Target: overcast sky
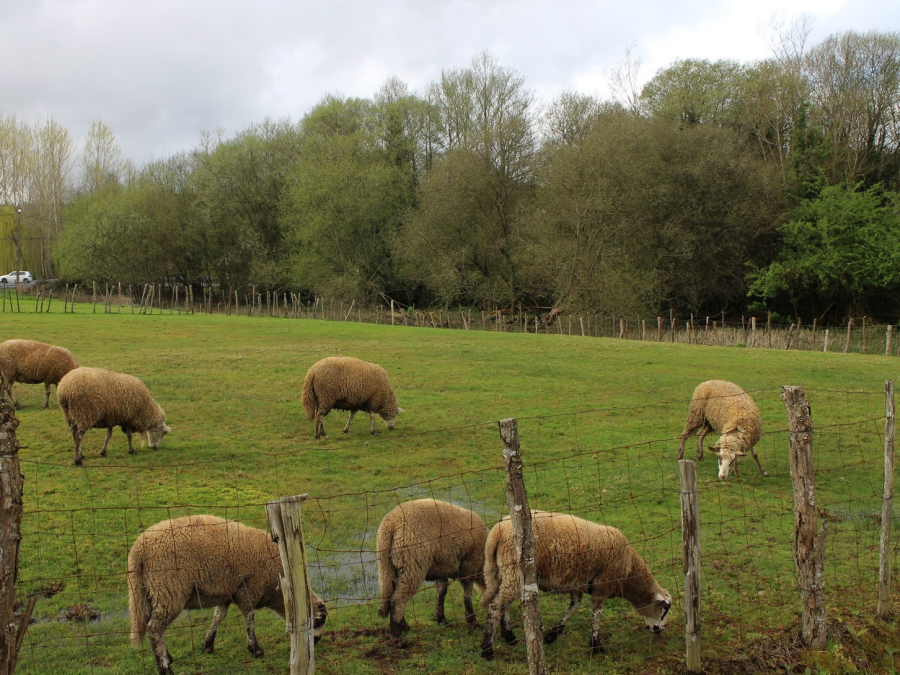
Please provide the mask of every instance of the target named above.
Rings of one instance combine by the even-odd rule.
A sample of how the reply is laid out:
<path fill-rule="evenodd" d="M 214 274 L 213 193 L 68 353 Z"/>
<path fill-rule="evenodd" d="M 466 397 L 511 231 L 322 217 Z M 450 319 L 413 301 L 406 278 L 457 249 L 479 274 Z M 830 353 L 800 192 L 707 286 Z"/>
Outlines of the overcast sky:
<path fill-rule="evenodd" d="M 734 59 L 745 62 L 770 56 L 766 26 L 777 15 L 788 21 L 804 12 L 815 18 L 810 45 L 845 29 L 900 31 L 899 0 L 633 0 L 621 2 L 588 0 L 326 0 L 315 3 L 291 0 L 0 0 L 0 111 L 31 121 L 51 116 L 68 128 L 79 147 L 91 122 L 101 118 L 112 128 L 125 155 L 139 165 L 196 146 L 202 131 L 223 128 L 227 137 L 268 116 L 299 119 L 327 93 L 371 98 L 388 77 L 397 76 L 419 94 L 447 69 L 467 67 L 479 52 L 488 48 L 502 65 L 518 72 L 539 99 L 549 100 L 567 89 L 606 97 L 605 73 L 621 60 L 629 46 L 642 63 L 640 76 L 643 81 L 678 58 Z"/>

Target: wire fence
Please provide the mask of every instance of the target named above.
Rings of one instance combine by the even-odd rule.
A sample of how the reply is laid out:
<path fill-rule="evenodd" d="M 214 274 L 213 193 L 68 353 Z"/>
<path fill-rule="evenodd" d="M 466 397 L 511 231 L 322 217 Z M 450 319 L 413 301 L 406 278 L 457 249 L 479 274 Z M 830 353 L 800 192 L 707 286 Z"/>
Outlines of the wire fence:
<path fill-rule="evenodd" d="M 672 312 L 666 317 L 638 317 L 567 313 L 551 308 L 478 310 L 461 306 L 426 309 L 403 307 L 392 301 L 376 305 L 364 305 L 335 298 L 316 297 L 310 300 L 296 293 L 258 292 L 254 286 L 241 290 L 203 287 L 196 295 L 193 288 L 180 285 L 130 285 L 93 283 L 89 289 L 75 285 L 56 289 L 46 286 L 0 289 L 0 312 L 76 312 L 127 314 L 200 314 L 258 318 L 311 319 L 401 326 L 516 333 L 551 334 L 728 347 L 876 354 L 900 357 L 900 340 L 894 340 L 895 325 L 878 322 L 867 316 L 852 317 L 843 326 L 827 326 L 797 317 L 793 323 L 773 322 L 772 315 L 727 317 L 723 314 L 714 316 L 677 316 Z"/>
<path fill-rule="evenodd" d="M 156 522 L 187 515 L 212 514 L 266 530 L 265 502 L 288 494 L 311 493 L 303 507 L 311 587 L 330 607 L 324 637 L 315 650 L 319 673 L 394 672 L 522 672 L 526 648 L 498 644 L 495 662 L 488 664 L 480 658 L 485 609 L 477 607 L 479 630 L 468 628 L 457 583 L 447 593 L 447 626 L 434 623 L 437 585 L 428 583 L 416 593 L 405 612 L 410 628 L 399 645 L 388 638 L 387 621 L 376 615 L 380 602 L 375 534 L 388 511 L 415 498 L 434 498 L 475 511 L 491 529 L 506 512 L 505 473 L 495 424 L 429 431 L 436 438 L 453 435 L 484 467 L 453 472 L 407 483 L 401 474 L 387 480 L 397 485 L 371 488 L 362 474 L 344 494 L 320 495 L 298 468 L 307 449 L 285 453 L 256 452 L 209 461 L 141 466 L 95 462 L 79 469 L 67 464 L 22 460 L 27 486 L 18 587 L 20 596 L 39 592 L 53 596 L 42 601 L 22 646 L 20 673 L 152 673 L 157 669 L 150 646 L 128 648 L 127 555 L 141 531 Z M 610 600 L 600 629 L 606 656 L 591 655 L 589 609 L 582 608 L 546 655 L 550 672 L 571 672 L 601 658 L 625 670 L 683 669 L 683 571 L 677 454 L 679 437 L 645 438 L 647 428 L 682 428 L 687 401 L 518 419 L 530 508 L 571 514 L 620 529 L 674 600 L 667 628 L 659 635 L 643 631 L 643 621 L 626 602 Z M 775 670 L 795 642 L 800 602 L 792 554 L 793 514 L 787 428 L 778 390 L 749 391 L 763 411 L 767 429 L 756 448 L 769 477 L 764 477 L 749 459 L 741 459 L 740 474 L 718 482 L 713 460 L 698 464 L 702 550 L 703 636 L 705 669 Z M 814 413 L 817 504 L 828 525 L 825 582 L 828 610 L 841 617 L 875 611 L 883 472 L 884 397 L 882 392 L 806 391 Z M 165 634 L 176 672 L 270 673 L 288 660 L 283 622 L 272 612 L 257 611 L 256 632 L 266 656 L 257 661 L 246 651 L 243 618 L 234 607 L 220 628 L 214 654 L 202 653 L 203 638 L 212 621 L 212 609 L 184 611 Z M 411 452 L 424 438 L 397 434 L 343 447 L 345 454 Z M 553 625 L 569 604 L 565 595 L 541 597 L 544 627 Z M 266 464 L 266 480 L 256 480 L 252 467 Z M 238 574 L 223 555 L 221 575 Z M 512 624 L 521 638 L 521 620 L 515 611 Z M 890 559 L 897 565 L 896 536 Z"/>

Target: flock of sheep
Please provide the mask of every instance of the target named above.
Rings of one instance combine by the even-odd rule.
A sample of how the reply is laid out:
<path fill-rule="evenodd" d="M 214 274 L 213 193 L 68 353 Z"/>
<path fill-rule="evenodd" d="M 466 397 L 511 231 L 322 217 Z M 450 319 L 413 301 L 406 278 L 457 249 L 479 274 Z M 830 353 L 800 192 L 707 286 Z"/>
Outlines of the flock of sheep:
<path fill-rule="evenodd" d="M 207 514 L 160 521 L 139 534 L 128 556 L 129 609 L 132 641 L 139 643 L 148 635 L 160 674 L 173 674 L 165 639 L 166 628 L 186 608 L 215 607 L 214 619 L 202 643 L 204 652 L 212 653 L 217 629 L 232 602 L 244 614 L 248 649 L 255 658 L 263 654 L 254 632 L 254 610 L 269 607 L 284 617 L 284 600 L 280 586 L 282 568 L 278 548 L 267 532 Z M 488 615 L 480 652 L 485 659 L 493 658 L 497 627 L 507 644 L 516 643 L 508 608 L 521 594 L 512 524 L 506 516 L 489 531 L 480 516 L 469 510 L 432 498 L 403 502 L 382 518 L 377 535 L 378 574 L 381 602 L 378 614 L 389 619 L 389 633 L 394 642 L 410 629 L 405 618 L 406 605 L 426 580 L 435 582 L 437 593 L 435 621 L 445 623 L 444 603 L 449 583 L 458 579 L 463 587 L 466 622 L 477 625 L 471 590 L 478 586 Z M 555 641 L 579 607 L 584 593 L 590 594 L 593 609 L 589 647 L 594 654 L 603 651 L 599 636 L 600 618 L 607 598 L 627 599 L 653 632 L 661 631 L 673 602 L 670 593 L 660 586 L 644 561 L 619 530 L 568 514 L 534 511 L 535 559 L 541 591 L 569 594 L 571 601 L 562 618 L 544 635 L 547 643 Z M 75 441 L 75 465 L 83 464 L 82 440 L 90 428 L 108 429 L 101 456 L 105 456 L 114 426 L 122 427 L 133 454 L 132 433 L 139 433 L 156 449 L 168 430 L 164 412 L 141 381 L 132 376 L 96 368 L 80 367 L 68 349 L 28 340 L 8 340 L 0 344 L 0 396 L 6 394 L 19 407 L 12 391 L 13 383 L 45 384 L 45 409 L 49 406 L 50 386 L 57 385 L 57 397 Z M 383 367 L 345 356 L 321 359 L 308 370 L 300 397 L 308 420 L 315 421 L 315 438 L 325 435 L 322 419 L 333 409 L 350 411 L 344 434 L 357 411 L 369 413 L 371 434 L 375 434 L 374 415 L 379 414 L 391 430 L 401 409 Z M 696 386 L 677 456 L 682 459 L 687 438 L 698 433 L 698 459 L 702 459 L 704 437 L 713 430 L 721 436 L 711 450 L 718 455 L 718 479 L 725 479 L 738 458 L 750 451 L 763 475 L 767 475 L 753 449 L 761 436 L 761 414 L 750 396 L 734 383 L 714 379 Z M 317 642 L 327 617 L 326 604 L 311 592 L 312 628 Z"/>

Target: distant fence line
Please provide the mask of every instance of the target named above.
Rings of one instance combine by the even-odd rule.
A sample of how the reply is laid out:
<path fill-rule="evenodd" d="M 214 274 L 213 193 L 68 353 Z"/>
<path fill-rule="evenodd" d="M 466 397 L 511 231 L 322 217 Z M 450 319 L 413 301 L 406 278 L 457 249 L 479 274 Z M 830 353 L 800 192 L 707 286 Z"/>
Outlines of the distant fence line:
<path fill-rule="evenodd" d="M 66 284 L 63 290 L 37 286 L 19 293 L 17 288 L 0 290 L 0 312 L 50 312 L 55 299 L 57 311 L 61 301 L 64 313 L 74 313 L 77 305 L 90 305 L 94 314 L 100 305 L 104 313 L 177 314 L 215 314 L 233 316 L 309 319 L 481 331 L 568 335 L 701 345 L 891 355 L 900 357 L 900 340 L 895 347 L 893 338 L 895 325 L 879 323 L 866 316 L 850 318 L 845 326 L 824 326 L 799 318 L 791 325 L 773 323 L 771 313 L 765 317 L 749 316 L 727 320 L 724 315 L 676 317 L 672 311 L 668 317 L 628 317 L 591 314 L 565 314 L 555 309 L 543 313 L 502 309 L 488 311 L 462 307 L 433 309 L 403 308 L 391 301 L 382 305 L 366 306 L 333 298 L 318 297 L 306 302 L 299 293 L 258 292 L 253 285 L 245 292 L 204 287 L 198 295 L 191 286 L 154 284 L 133 285 L 93 283 L 89 289 L 78 284 Z"/>

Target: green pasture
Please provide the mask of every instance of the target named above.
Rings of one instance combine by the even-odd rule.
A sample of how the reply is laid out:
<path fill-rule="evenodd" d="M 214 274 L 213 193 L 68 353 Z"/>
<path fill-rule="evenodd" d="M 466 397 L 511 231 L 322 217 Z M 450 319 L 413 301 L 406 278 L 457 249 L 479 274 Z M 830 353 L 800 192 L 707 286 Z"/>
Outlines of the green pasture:
<path fill-rule="evenodd" d="M 498 643 L 496 660 L 487 664 L 478 657 L 481 632 L 466 629 L 458 587 L 448 594 L 449 627 L 432 623 L 433 588 L 426 587 L 407 611 L 412 628 L 405 649 L 388 646 L 379 617 L 373 541 L 380 518 L 399 501 L 426 495 L 448 500 L 478 511 L 491 526 L 506 509 L 498 419 L 517 417 L 531 508 L 571 512 L 622 529 L 676 600 L 667 629 L 657 637 L 645 633 L 642 620 L 622 601 L 609 601 L 603 623 L 607 656 L 588 656 L 588 601 L 546 655 L 552 672 L 681 672 L 683 648 L 681 541 L 676 453 L 688 404 L 695 384 L 713 377 L 735 381 L 754 396 L 764 416 L 764 435 L 756 450 L 771 477 L 761 477 L 751 458 L 740 460 L 740 475 L 718 483 L 714 455 L 698 465 L 703 553 L 703 637 L 705 668 L 710 672 L 763 672 L 784 665 L 821 672 L 890 672 L 893 650 L 900 648 L 896 621 L 883 624 L 874 619 L 883 464 L 884 382 L 897 376 L 900 359 L 882 356 L 709 347 L 567 336 L 455 331 L 325 321 L 193 315 L 94 314 L 84 305 L 75 313 L 0 313 L 0 339 L 29 338 L 69 347 L 81 364 L 128 372 L 142 379 L 166 411 L 171 432 L 157 451 L 142 448 L 129 457 L 124 435 L 116 430 L 107 459 L 97 457 L 105 432 L 95 429 L 86 438 L 84 468 L 74 467 L 72 437 L 52 396 L 50 410 L 42 412 L 43 387 L 17 384 L 25 495 L 19 590 L 23 594 L 61 583 L 64 590 L 39 604 L 19 662 L 22 673 L 154 673 L 149 647 L 129 646 L 125 568 L 127 551 L 144 526 L 186 513 L 214 513 L 265 528 L 265 501 L 307 492 L 304 519 L 313 585 L 331 607 L 326 633 L 315 653 L 319 673 L 520 673 L 526 671 L 524 647 Z M 805 655 L 791 646 L 798 626 L 799 598 L 791 555 L 792 499 L 781 385 L 805 386 L 816 426 L 815 449 L 819 508 L 827 515 L 826 588 L 833 635 L 826 652 Z M 343 435 L 344 413 L 334 412 L 324 420 L 328 438 L 316 442 L 298 399 L 305 371 L 317 358 L 346 354 L 379 363 L 387 369 L 404 410 L 392 433 L 378 420 L 379 435 L 370 437 L 365 414 Z M 257 614 L 257 633 L 267 656 L 254 662 L 244 649 L 241 614 L 233 607 L 210 656 L 198 649 L 212 612 L 185 613 L 167 634 L 176 672 L 287 673 L 289 646 L 280 618 L 265 609 Z M 543 597 L 545 626 L 555 622 L 568 601 L 563 597 Z M 694 459 L 697 445 L 692 438 L 685 457 Z"/>

